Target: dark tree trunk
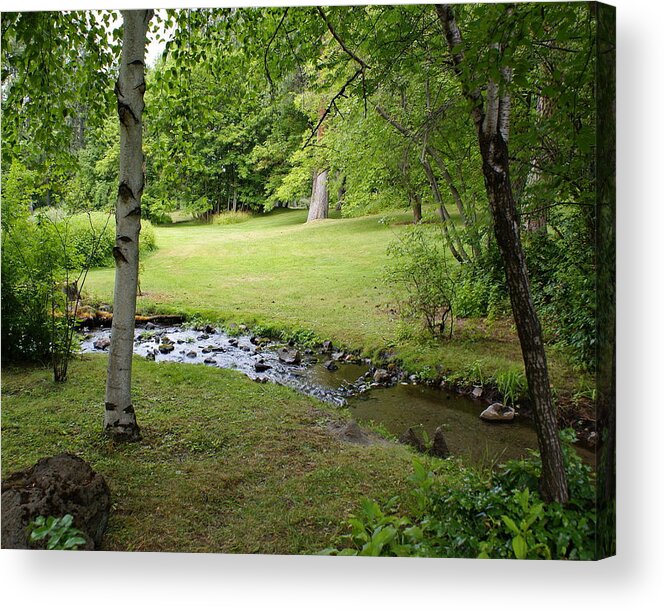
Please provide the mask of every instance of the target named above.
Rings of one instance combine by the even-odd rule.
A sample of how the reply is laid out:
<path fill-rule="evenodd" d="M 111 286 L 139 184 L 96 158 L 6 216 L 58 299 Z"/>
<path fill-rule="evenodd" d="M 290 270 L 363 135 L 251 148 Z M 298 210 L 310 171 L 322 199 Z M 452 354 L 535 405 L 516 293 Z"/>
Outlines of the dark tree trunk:
<path fill-rule="evenodd" d="M 485 102 L 479 90 L 471 87 L 463 69 L 464 53 L 461 35 L 451 5 L 434 5 L 453 60 L 454 69 L 461 83 L 464 95 L 471 104 L 471 114 L 476 127 L 483 164 L 483 174 L 493 220 L 494 233 L 503 259 L 509 295 L 520 342 L 529 389 L 534 406 L 535 421 L 542 464 L 540 489 L 543 500 L 567 503 L 569 496 L 555 410 L 550 389 L 546 356 L 540 323 L 531 297 L 527 267 L 520 237 L 519 220 L 510 181 L 508 145 L 510 110 L 510 96 L 507 90 L 511 72 L 506 67 L 501 68 L 502 84 L 489 80 Z"/>
<path fill-rule="evenodd" d="M 489 139 L 481 135 L 479 139 L 483 163 L 483 173 L 493 220 L 495 238 L 499 247 L 504 265 L 508 291 L 522 352 L 527 380 L 534 407 L 535 422 L 542 462 L 541 493 L 545 500 L 566 503 L 568 494 L 555 409 L 552 399 L 545 351 L 540 322 L 531 297 L 527 267 L 519 232 L 519 220 L 508 174 L 508 149 L 500 134 L 495 134 Z"/>
<path fill-rule="evenodd" d="M 420 197 L 412 193 L 411 198 L 411 205 L 413 216 L 413 220 L 414 224 L 418 224 L 422 219 L 422 206 Z"/>

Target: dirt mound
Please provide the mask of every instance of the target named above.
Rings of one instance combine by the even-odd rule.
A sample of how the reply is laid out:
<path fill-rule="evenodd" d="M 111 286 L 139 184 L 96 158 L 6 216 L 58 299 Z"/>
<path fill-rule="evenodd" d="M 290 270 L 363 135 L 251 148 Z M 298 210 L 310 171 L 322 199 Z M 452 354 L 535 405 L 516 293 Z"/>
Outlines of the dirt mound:
<path fill-rule="evenodd" d="M 93 471 L 89 464 L 79 457 L 67 453 L 42 459 L 29 469 L 11 474 L 2 484 L 2 511 L 1 542 L 2 548 L 23 549 L 30 548 L 26 526 L 39 515 L 61 517 L 70 513 L 73 517 L 73 526 L 83 532 L 87 541 L 83 548 L 90 550 L 99 549 L 107 525 L 111 504 L 110 491 L 103 477 Z"/>

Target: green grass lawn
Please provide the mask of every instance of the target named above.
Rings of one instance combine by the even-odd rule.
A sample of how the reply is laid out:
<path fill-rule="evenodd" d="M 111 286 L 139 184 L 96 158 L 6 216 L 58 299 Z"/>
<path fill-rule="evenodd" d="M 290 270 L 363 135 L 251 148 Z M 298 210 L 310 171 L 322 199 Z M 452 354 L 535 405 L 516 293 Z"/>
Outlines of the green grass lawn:
<path fill-rule="evenodd" d="M 182 312 L 225 323 L 237 322 L 273 328 L 302 329 L 373 356 L 388 348 L 408 370 L 433 375 L 442 370 L 460 373 L 480 367 L 486 377 L 511 369 L 523 367 L 519 345 L 510 321 L 500 320 L 492 324 L 470 321 L 459 324 L 453 341 L 419 341 L 399 337 L 397 316 L 391 309 L 391 294 L 383 279 L 387 262 L 386 247 L 407 226 L 409 213 L 370 216 L 348 219 L 336 218 L 305 224 L 306 210 L 277 210 L 270 214 L 254 217 L 245 222 L 226 225 L 183 223 L 155 228 L 158 250 L 143 260 L 141 275 L 142 296 L 137 300 L 141 311 Z M 557 389 L 565 393 L 589 386 L 593 381 L 575 371 L 557 351 L 549 350 L 551 377 Z M 95 269 L 89 274 L 85 289 L 96 301 L 112 302 L 114 268 Z"/>
<path fill-rule="evenodd" d="M 382 500 L 405 493 L 413 455 L 403 446 L 397 444 L 360 446 L 344 443 L 327 434 L 326 423 L 344 415 L 284 387 L 252 382 L 239 373 L 211 367 L 155 363 L 135 358 L 133 392 L 143 439 L 139 444 L 115 445 L 102 437 L 106 356 L 87 356 L 72 362 L 69 382 L 54 385 L 49 369 L 3 369 L 2 384 L 2 475 L 33 465 L 39 458 L 67 451 L 81 456 L 106 478 L 112 492 L 113 510 L 105 541 L 106 550 L 312 554 L 328 546 L 337 535 L 345 532 L 344 520 L 357 509 L 363 495 Z"/>

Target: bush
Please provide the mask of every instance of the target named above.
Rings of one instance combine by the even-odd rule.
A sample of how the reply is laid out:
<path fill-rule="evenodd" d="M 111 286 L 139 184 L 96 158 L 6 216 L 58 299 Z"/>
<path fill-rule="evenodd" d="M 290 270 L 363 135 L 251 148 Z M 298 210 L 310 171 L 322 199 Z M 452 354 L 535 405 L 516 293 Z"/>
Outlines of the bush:
<path fill-rule="evenodd" d="M 2 259 L 1 274 L 2 296 L 1 302 L 2 362 L 21 360 L 46 362 L 50 356 L 52 331 L 48 307 L 55 283 L 61 275 L 62 268 L 61 253 L 50 225 L 35 222 L 31 216 L 30 207 L 37 194 L 36 175 L 15 160 L 7 171 L 3 174 L 2 187 Z"/>
<path fill-rule="evenodd" d="M 554 559 L 593 559 L 595 555 L 595 488 L 590 468 L 583 464 L 571 445 L 574 434 L 569 431 L 562 433 L 571 501 L 565 507 L 557 503 L 544 504 L 537 495 L 541 464 L 535 451 L 528 459 L 509 461 L 496 472 L 485 473 L 472 469 L 462 469 L 456 484 L 444 483 L 419 461 L 414 461 L 410 514 L 406 516 L 396 514 L 397 502 L 395 498 L 382 507 L 370 500 L 363 500 L 360 512 L 348 521 L 351 533 L 343 537 L 348 546 L 342 549 L 328 548 L 322 554 L 485 558 Z"/>
<path fill-rule="evenodd" d="M 585 368 L 593 371 L 595 364 L 596 311 L 593 239 L 589 239 L 589 230 L 581 217 L 568 215 L 559 219 L 560 235 L 555 236 L 548 233 L 533 233 L 525 235 L 524 244 L 531 282 L 534 301 L 539 310 L 545 329 L 549 334 L 551 342 L 568 348 L 574 360 Z"/>
<path fill-rule="evenodd" d="M 385 275 L 387 283 L 393 287 L 399 311 L 403 321 L 416 321 L 424 326 L 432 335 L 443 336 L 448 332 L 452 336 L 453 324 L 453 305 L 455 298 L 455 280 L 449 268 L 445 247 L 439 234 L 424 226 L 413 226 L 388 247 L 388 255 L 391 260 Z"/>
<path fill-rule="evenodd" d="M 66 377 L 67 361 L 71 354 L 74 328 L 73 311 L 76 301 L 72 296 L 72 284 L 80 275 L 82 270 L 90 266 L 113 264 L 112 251 L 115 239 L 114 220 L 102 212 L 68 216 L 56 209 L 41 210 L 33 215 L 30 207 L 39 196 L 36 175 L 15 160 L 2 177 L 2 265 L 1 270 L 2 300 L 1 305 L 2 361 L 52 362 L 56 381 L 62 381 Z M 144 222 L 140 249 L 145 252 L 155 248 L 154 231 L 149 222 Z M 80 284 L 73 292 L 81 289 Z"/>
<path fill-rule="evenodd" d="M 115 221 L 114 216 L 103 212 L 92 212 L 90 213 L 81 213 L 62 218 L 59 223 L 66 234 L 68 242 L 71 246 L 72 252 L 79 256 L 85 261 L 89 260 L 89 267 L 102 267 L 114 265 L 113 250 L 115 243 Z M 139 242 L 140 254 L 143 255 L 156 249 L 155 235 L 153 226 L 150 221 L 143 219 L 141 223 L 141 230 Z"/>

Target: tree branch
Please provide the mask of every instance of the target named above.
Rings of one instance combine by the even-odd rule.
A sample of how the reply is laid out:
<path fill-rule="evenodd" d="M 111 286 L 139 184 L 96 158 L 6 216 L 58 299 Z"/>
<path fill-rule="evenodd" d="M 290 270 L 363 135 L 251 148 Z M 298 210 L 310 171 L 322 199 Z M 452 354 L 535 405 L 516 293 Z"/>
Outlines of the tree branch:
<path fill-rule="evenodd" d="M 360 65 L 363 70 L 371 68 L 366 62 L 348 48 L 335 30 L 321 7 L 317 6 L 317 11 L 325 23 L 328 30 L 338 43 L 345 53 Z"/>
<path fill-rule="evenodd" d="M 314 128 L 303 146 L 303 149 L 307 147 L 314 136 L 318 131 L 323 122 L 330 112 L 330 111 L 335 105 L 336 100 L 344 96 L 344 93 L 348 85 L 349 85 L 363 72 L 363 68 L 359 67 L 356 71 L 346 82 L 338 92 L 332 99 L 321 116 L 315 128 Z"/>
<path fill-rule="evenodd" d="M 270 48 L 276 37 L 288 13 L 289 8 L 286 7 L 279 22 L 268 43 L 265 50 L 264 55 L 264 68 L 267 80 L 269 82 L 271 93 L 274 89 L 274 85 L 270 73 L 268 65 L 268 55 Z"/>

